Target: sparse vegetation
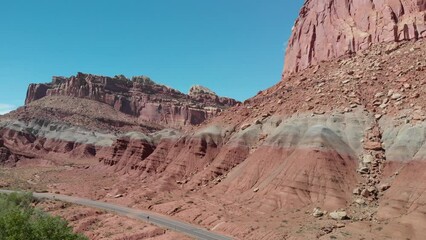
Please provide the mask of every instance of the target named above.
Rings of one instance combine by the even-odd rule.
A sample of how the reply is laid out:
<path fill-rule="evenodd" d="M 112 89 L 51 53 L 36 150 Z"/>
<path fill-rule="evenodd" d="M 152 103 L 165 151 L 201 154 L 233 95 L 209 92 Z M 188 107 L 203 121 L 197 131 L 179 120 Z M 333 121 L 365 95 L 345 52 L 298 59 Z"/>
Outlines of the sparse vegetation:
<path fill-rule="evenodd" d="M 113 79 L 117 81 L 122 81 L 120 82 L 126 83 L 130 81 L 128 78 L 121 74 L 119 75 L 115 75 Z"/>
<path fill-rule="evenodd" d="M 149 78 L 151 77 L 145 76 L 134 76 L 136 77 L 132 77 L 132 81 L 135 82 L 140 83 L 146 85 L 153 85 L 156 83 Z"/>
<path fill-rule="evenodd" d="M 4 194 L 0 194 L 0 240 L 51 240 L 86 240 L 87 238 L 82 235 L 74 233 L 72 229 L 67 222 L 59 217 L 53 217 L 32 206 L 35 201 L 31 193 L 21 194 L 14 193 L 9 195 Z"/>

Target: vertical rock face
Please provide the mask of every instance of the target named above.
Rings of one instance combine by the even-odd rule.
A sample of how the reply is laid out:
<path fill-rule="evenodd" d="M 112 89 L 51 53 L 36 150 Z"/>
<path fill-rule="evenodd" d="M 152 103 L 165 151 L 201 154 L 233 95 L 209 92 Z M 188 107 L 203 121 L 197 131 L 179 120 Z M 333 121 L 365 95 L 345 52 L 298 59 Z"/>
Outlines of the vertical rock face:
<path fill-rule="evenodd" d="M 47 96 L 66 96 L 89 99 L 108 104 L 121 112 L 137 117 L 141 120 L 153 122 L 169 126 L 176 127 L 199 124 L 227 108 L 236 105 L 237 101 L 230 98 L 220 97 L 210 91 L 206 93 L 202 91 L 191 91 L 190 95 L 184 94 L 176 90 L 163 85 L 157 84 L 145 76 L 140 76 L 129 79 L 121 75 L 113 77 L 98 76 L 89 74 L 78 73 L 77 75 L 69 78 L 61 77 L 53 77 L 52 83 L 42 84 L 31 84 L 28 89 L 26 100 L 26 105 Z M 197 87 L 193 89 L 207 89 L 202 87 Z"/>
<path fill-rule="evenodd" d="M 357 52 L 366 48 L 375 43 L 408 40 L 421 38 L 426 36 L 426 0 L 307 0 L 300 12 L 300 14 L 293 28 L 286 52 L 284 71 L 284 75 L 294 73 L 325 60 L 330 60 L 340 56 Z"/>
<path fill-rule="evenodd" d="M 47 94 L 48 86 L 44 84 L 30 84 L 29 88 L 28 89 L 25 103 L 27 104 L 33 101 L 43 98 Z"/>

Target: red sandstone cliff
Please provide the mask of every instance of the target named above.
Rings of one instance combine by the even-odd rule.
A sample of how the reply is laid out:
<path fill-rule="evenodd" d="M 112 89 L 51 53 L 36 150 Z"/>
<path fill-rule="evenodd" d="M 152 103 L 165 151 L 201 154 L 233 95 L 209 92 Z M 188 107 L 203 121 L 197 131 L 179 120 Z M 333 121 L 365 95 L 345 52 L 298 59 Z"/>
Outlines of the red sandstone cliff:
<path fill-rule="evenodd" d="M 75 119 L 95 122 L 83 125 L 98 127 L 121 120 L 116 132 L 139 131 L 131 120 L 126 118 L 130 115 L 161 123 L 194 123 L 194 116 L 206 116 L 210 106 L 231 106 L 234 100 L 220 98 L 207 89 L 200 87 L 191 88 L 189 96 L 141 78 L 130 81 L 121 77 L 109 78 L 82 74 L 69 78 L 54 78 L 51 84 L 31 85 L 27 98 L 28 106 L 8 115 L 9 119 L 0 132 L 4 144 L 0 146 L 0 159 L 9 159 L 12 150 L 23 150 L 40 154 L 55 153 L 96 158 L 111 171 L 128 174 L 129 180 L 116 184 L 128 187 L 138 179 L 144 179 L 127 191 L 137 196 L 145 194 L 145 186 L 158 193 L 165 192 L 195 197 L 178 208 L 174 202 L 151 202 L 150 208 L 200 223 L 213 229 L 227 232 L 240 239 L 283 239 L 282 230 L 261 222 L 262 227 L 254 221 L 275 212 L 277 219 L 284 217 L 290 219 L 293 213 L 299 218 L 284 226 L 287 235 L 308 239 L 326 237 L 328 233 L 365 237 L 365 239 L 387 238 L 404 229 L 403 238 L 425 239 L 425 195 L 426 123 L 425 39 L 413 42 L 374 45 L 359 55 L 337 61 L 334 58 L 366 48 L 372 43 L 422 38 L 425 34 L 424 17 L 425 1 L 357 1 L 307 0 L 294 29 L 287 52 L 286 73 L 300 71 L 299 75 L 294 75 L 204 124 L 187 133 L 161 131 L 151 128 L 143 134 L 121 134 L 74 127 Z M 71 105 L 72 111 L 58 111 L 62 95 L 76 97 L 78 101 L 90 99 L 109 104 L 102 115 L 99 110 L 87 113 L 85 109 L 101 108 L 100 106 L 75 108 L 67 96 L 64 105 Z M 216 220 L 210 201 L 206 212 L 192 201 L 211 195 L 212 203 L 222 207 L 228 203 L 226 215 L 217 211 L 219 216 Z M 305 214 L 318 206 L 328 211 L 344 209 L 352 220 L 343 222 L 319 210 L 311 214 Z M 29 121 L 10 121 L 41 109 L 41 114 L 32 114 L 27 118 L 35 119 L 45 113 L 56 122 Z M 251 214 L 253 221 L 231 221 L 244 213 Z M 43 101 L 58 108 L 45 111 Z M 317 69 L 302 69 L 317 63 L 321 66 Z M 74 110 L 83 115 L 76 119 Z M 198 211 L 197 217 L 190 218 Z"/>
<path fill-rule="evenodd" d="M 325 60 L 331 60 L 346 54 L 350 54 L 368 48 L 371 44 L 383 42 L 397 42 L 403 40 L 418 39 L 426 36 L 426 0 L 313 0 L 307 0 L 303 6 L 292 30 L 292 34 L 287 47 L 285 59 L 284 75 L 294 73 Z"/>
<path fill-rule="evenodd" d="M 25 103 L 27 104 L 47 96 L 57 96 L 57 95 L 91 99 L 97 101 L 108 104 L 119 111 L 139 118 L 139 120 L 153 122 L 167 126 L 179 127 L 186 125 L 197 125 L 220 112 L 224 109 L 238 104 L 236 100 L 224 97 L 220 97 L 210 91 L 208 95 L 202 91 L 198 91 L 199 87 L 193 87 L 188 95 L 182 93 L 176 90 L 163 85 L 156 84 L 148 78 L 143 76 L 139 77 L 134 77 L 130 80 L 121 75 L 113 78 L 88 74 L 79 73 L 69 78 L 61 77 L 53 77 L 52 83 L 42 84 L 31 84 L 28 89 Z"/>

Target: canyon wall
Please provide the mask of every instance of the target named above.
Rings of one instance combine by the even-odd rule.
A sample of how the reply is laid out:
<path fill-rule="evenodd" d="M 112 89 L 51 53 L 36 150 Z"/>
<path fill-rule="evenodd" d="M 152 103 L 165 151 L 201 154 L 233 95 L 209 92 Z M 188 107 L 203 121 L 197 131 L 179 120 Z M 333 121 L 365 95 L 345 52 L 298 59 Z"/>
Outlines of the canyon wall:
<path fill-rule="evenodd" d="M 288 43 L 285 59 L 284 76 L 297 72 L 323 61 L 331 60 L 344 55 L 354 53 L 366 49 L 372 44 L 384 42 L 397 42 L 405 40 L 418 39 L 426 36 L 426 0 L 307 0 L 301 10 L 300 14 L 293 27 L 291 37 Z"/>
<path fill-rule="evenodd" d="M 85 98 L 105 103 L 124 113 L 137 117 L 142 121 L 152 122 L 172 127 L 181 127 L 187 125 L 196 125 L 216 115 L 223 110 L 239 103 L 235 100 L 230 98 L 216 96 L 215 92 L 199 90 L 205 88 L 198 86 L 194 86 L 188 95 L 166 86 L 157 84 L 145 76 L 134 77 L 130 80 L 121 75 L 113 78 L 88 74 L 79 73 L 69 78 L 61 77 L 53 77 L 52 83 L 42 84 L 31 84 L 28 89 L 25 103 L 28 104 L 32 102 L 48 96 L 65 96 L 81 98 Z"/>

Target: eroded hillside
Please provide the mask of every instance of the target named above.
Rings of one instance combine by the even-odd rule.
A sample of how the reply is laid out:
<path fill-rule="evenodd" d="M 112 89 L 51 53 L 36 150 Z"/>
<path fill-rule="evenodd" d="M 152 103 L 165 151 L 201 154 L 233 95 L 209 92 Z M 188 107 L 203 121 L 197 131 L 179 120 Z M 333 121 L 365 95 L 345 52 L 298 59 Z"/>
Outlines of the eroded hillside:
<path fill-rule="evenodd" d="M 426 137 L 426 51 L 420 16 L 424 16 L 424 1 L 396 1 L 388 0 L 360 5 L 352 1 L 306 1 L 296 27 L 302 26 L 311 16 L 322 17 L 301 34 L 317 33 L 316 39 L 334 35 L 329 23 L 337 24 L 341 18 L 354 20 L 351 31 L 339 34 L 345 39 L 355 39 L 354 51 L 337 51 L 325 58 L 316 58 L 297 70 L 286 73 L 282 81 L 240 104 L 220 98 L 206 88 L 194 87 L 188 96 L 174 92 L 177 105 L 199 103 L 198 111 L 210 112 L 208 105 L 213 103 L 230 108 L 203 119 L 202 124 L 181 129 L 192 115 L 179 110 L 169 112 L 170 101 L 161 100 L 165 88 L 148 96 L 149 103 L 139 98 L 152 88 L 135 82 L 130 88 L 123 88 L 120 95 L 110 95 L 109 81 L 90 75 L 82 75 L 68 79 L 55 79 L 51 85 L 30 87 L 28 105 L 1 118 L 0 158 L 13 174 L 4 172 L 3 184 L 83 196 L 161 212 L 232 236 L 237 239 L 426 239 L 425 181 Z M 365 7 L 372 11 L 366 21 L 372 21 L 371 14 L 383 19 L 367 29 L 375 37 L 367 41 L 368 47 L 361 47 L 357 29 L 365 25 L 360 16 Z M 406 33 L 397 28 L 397 38 L 387 41 L 387 34 L 375 31 L 384 26 L 399 26 L 413 21 L 407 32 L 418 32 L 418 37 L 400 38 Z M 307 47 L 293 38 L 288 47 L 303 50 L 295 61 L 289 53 L 289 68 L 308 57 Z M 327 53 L 330 49 L 314 47 L 316 57 Z M 398 18 L 389 23 L 386 12 L 376 13 L 383 8 Z M 77 81 L 85 81 L 84 87 L 73 88 Z M 38 166 L 37 177 L 27 167 Z M 158 109 L 146 113 L 142 106 Z M 128 80 L 117 83 L 129 84 Z"/>

